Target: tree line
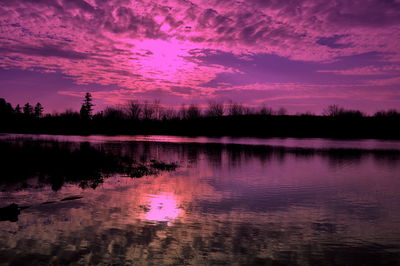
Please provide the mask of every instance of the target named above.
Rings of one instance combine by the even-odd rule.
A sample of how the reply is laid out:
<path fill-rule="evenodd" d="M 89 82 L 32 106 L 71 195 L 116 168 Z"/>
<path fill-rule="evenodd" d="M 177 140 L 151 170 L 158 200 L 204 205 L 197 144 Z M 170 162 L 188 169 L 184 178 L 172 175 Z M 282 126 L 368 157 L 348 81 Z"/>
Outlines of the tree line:
<path fill-rule="evenodd" d="M 302 113 L 290 116 L 284 108 L 276 110 L 266 106 L 250 107 L 239 103 L 210 101 L 205 107 L 193 104 L 187 105 L 182 104 L 179 108 L 166 107 L 157 100 L 151 102 L 132 100 L 117 106 L 109 106 L 100 111 L 94 112 L 94 102 L 91 94 L 86 92 L 79 111 L 69 110 L 59 113 L 46 114 L 42 105 L 38 103 L 34 106 L 27 103 L 22 108 L 18 105 L 14 107 L 4 99 L 0 99 L 0 132 L 50 134 L 81 135 L 99 134 L 114 135 L 174 135 L 197 136 L 243 136 L 266 137 L 305 137 L 338 138 L 363 138 L 400 139 L 400 112 L 394 109 L 379 111 L 372 115 L 368 115 L 358 110 L 348 109 L 335 105 L 328 106 L 320 116 L 312 113 Z"/>
<path fill-rule="evenodd" d="M 18 104 L 14 107 L 4 99 L 0 97 L 0 117 L 19 117 L 40 119 L 38 118 L 49 118 L 53 117 L 74 119 L 91 120 L 188 120 L 199 119 L 203 117 L 242 116 L 256 115 L 271 116 L 283 116 L 288 115 L 287 110 L 283 108 L 275 110 L 264 105 L 257 108 L 245 106 L 245 105 L 231 101 L 224 103 L 225 102 L 210 101 L 205 108 L 192 104 L 188 105 L 182 104 L 179 109 L 163 106 L 159 100 L 141 102 L 137 100 L 132 100 L 122 105 L 116 106 L 109 106 L 98 112 L 94 113 L 93 108 L 94 107 L 92 95 L 86 92 L 79 112 L 69 109 L 61 113 L 48 114 L 44 115 L 44 108 L 40 102 L 33 106 L 29 102 L 22 106 Z M 369 116 L 359 110 L 346 109 L 337 105 L 330 105 L 322 111 L 322 116 L 335 117 L 366 117 Z M 376 111 L 373 117 L 400 117 L 400 112 L 394 109 Z M 298 113 L 297 116 L 316 116 L 315 114 L 307 112 L 308 113 Z"/>
<path fill-rule="evenodd" d="M 2 98 L 0 98 L 0 117 L 11 116 L 21 116 L 35 118 L 41 118 L 43 115 L 44 108 L 43 108 L 42 104 L 38 102 L 34 106 L 29 103 L 26 103 L 22 108 L 18 103 L 13 109 L 12 105 Z"/>

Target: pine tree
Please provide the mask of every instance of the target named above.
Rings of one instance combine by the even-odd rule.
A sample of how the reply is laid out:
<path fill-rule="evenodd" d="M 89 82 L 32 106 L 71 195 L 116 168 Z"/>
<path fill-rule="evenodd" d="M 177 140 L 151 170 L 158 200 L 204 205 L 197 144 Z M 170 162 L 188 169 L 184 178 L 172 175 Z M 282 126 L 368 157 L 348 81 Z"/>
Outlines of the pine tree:
<path fill-rule="evenodd" d="M 33 112 L 33 107 L 28 103 L 26 103 L 23 108 L 23 112 L 25 116 L 32 116 Z"/>
<path fill-rule="evenodd" d="M 92 97 L 90 93 L 86 93 L 85 96 L 85 98 L 80 110 L 80 114 L 83 119 L 91 119 L 92 117 L 93 108 L 94 104 L 92 104 Z"/>
<path fill-rule="evenodd" d="M 40 103 L 39 102 L 35 105 L 34 110 L 34 115 L 36 118 L 40 118 L 41 117 L 43 113 L 43 109 L 44 109 Z"/>
<path fill-rule="evenodd" d="M 15 108 L 15 112 L 17 115 L 21 115 L 22 113 L 22 109 L 18 103 Z"/>

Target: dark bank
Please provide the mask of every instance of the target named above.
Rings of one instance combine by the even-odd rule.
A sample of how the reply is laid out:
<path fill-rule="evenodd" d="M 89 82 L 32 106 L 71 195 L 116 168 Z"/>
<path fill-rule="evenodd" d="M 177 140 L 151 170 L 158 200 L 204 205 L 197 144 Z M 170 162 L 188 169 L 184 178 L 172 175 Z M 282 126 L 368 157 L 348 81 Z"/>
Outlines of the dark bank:
<path fill-rule="evenodd" d="M 366 115 L 357 110 L 347 110 L 335 105 L 328 106 L 322 115 L 307 114 L 287 115 L 284 109 L 276 111 L 266 107 L 254 108 L 248 108 L 236 103 L 229 104 L 210 102 L 206 110 L 201 110 L 197 105 L 184 106 L 178 111 L 163 108 L 157 100 L 153 103 L 145 102 L 131 102 L 122 107 L 108 107 L 104 110 L 93 114 L 93 106 L 90 94 L 87 94 L 81 109 L 79 113 L 70 110 L 59 114 L 43 114 L 43 107 L 38 103 L 34 108 L 27 103 L 22 112 L 20 107 L 14 108 L 2 98 L 0 102 L 0 132 L 15 133 L 48 134 L 81 135 L 101 134 L 108 135 L 169 135 L 192 136 L 230 136 L 275 137 L 328 138 L 351 139 L 400 139 L 400 114 L 395 110 L 380 111 L 371 116 Z"/>

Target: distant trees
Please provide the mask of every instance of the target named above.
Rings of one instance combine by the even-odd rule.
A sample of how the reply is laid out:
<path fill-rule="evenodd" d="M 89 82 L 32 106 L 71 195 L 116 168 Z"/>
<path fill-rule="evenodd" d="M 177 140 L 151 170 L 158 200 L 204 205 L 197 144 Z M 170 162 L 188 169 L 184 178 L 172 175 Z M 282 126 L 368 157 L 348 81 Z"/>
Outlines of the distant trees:
<path fill-rule="evenodd" d="M 206 112 L 207 116 L 214 117 L 220 117 L 224 115 L 224 104 L 221 102 L 210 101 L 208 104 L 208 108 Z"/>
<path fill-rule="evenodd" d="M 283 107 L 279 108 L 279 110 L 277 111 L 277 115 L 282 116 L 287 115 L 287 110 Z"/>
<path fill-rule="evenodd" d="M 28 103 L 26 103 L 23 108 L 23 113 L 26 117 L 30 117 L 33 116 L 33 107 Z"/>
<path fill-rule="evenodd" d="M 143 115 L 143 119 L 146 120 L 150 120 L 152 119 L 155 112 L 155 109 L 154 109 L 152 104 L 147 101 L 145 101 L 143 105 L 143 112 L 142 110 Z"/>
<path fill-rule="evenodd" d="M 243 109 L 245 109 L 242 104 L 235 103 L 231 101 L 228 106 L 228 115 L 234 116 L 243 115 L 245 110 Z"/>
<path fill-rule="evenodd" d="M 365 114 L 358 110 L 347 110 L 337 105 L 329 105 L 325 110 L 324 108 L 323 114 L 324 116 L 337 117 L 361 117 L 365 116 Z"/>
<path fill-rule="evenodd" d="M 92 118 L 93 112 L 93 108 L 94 104 L 92 102 L 92 96 L 90 93 L 86 93 L 85 96 L 83 103 L 80 110 L 80 114 L 82 118 L 87 120 Z"/>
<path fill-rule="evenodd" d="M 189 105 L 182 104 L 180 108 L 172 107 L 166 107 L 161 104 L 159 100 L 141 102 L 137 100 L 132 100 L 123 105 L 117 106 L 107 107 L 103 110 L 96 113 L 93 112 L 93 101 L 91 93 L 86 93 L 79 112 L 69 109 L 61 113 L 56 113 L 43 115 L 44 109 L 41 103 L 37 102 L 35 106 L 27 103 L 21 107 L 18 103 L 13 109 L 13 106 L 4 99 L 0 98 L 0 118 L 6 117 L 8 118 L 19 117 L 22 119 L 32 118 L 36 119 L 57 117 L 69 120 L 94 120 L 99 121 L 104 119 L 109 121 L 116 120 L 120 121 L 124 120 L 137 121 L 141 120 L 148 121 L 189 120 L 194 120 L 208 117 L 239 116 L 288 116 L 287 110 L 282 107 L 276 110 L 266 106 L 254 107 L 231 101 L 227 102 L 210 101 L 205 108 L 193 103 Z M 323 111 L 322 115 L 327 117 L 348 118 L 360 118 L 369 116 L 358 110 L 347 109 L 335 104 L 326 107 Z M 400 112 L 394 109 L 377 111 L 373 116 L 376 117 L 400 117 Z M 297 113 L 296 116 L 317 116 L 312 113 Z"/>
<path fill-rule="evenodd" d="M 112 120 L 116 121 L 119 120 L 123 120 L 127 118 L 126 114 L 123 109 L 115 107 L 106 107 L 104 111 L 103 112 L 103 118 L 107 120 Z"/>
<path fill-rule="evenodd" d="M 342 113 L 344 112 L 344 110 L 343 108 L 338 106 L 339 105 L 330 105 L 323 110 L 323 115 L 325 116 L 329 116 L 333 117 L 338 116 Z"/>
<path fill-rule="evenodd" d="M 33 107 L 30 103 L 26 103 L 22 108 L 18 103 L 14 109 L 12 105 L 2 98 L 0 98 L 0 117 L 15 117 L 34 118 L 38 118 L 42 117 L 44 108 L 43 107 L 39 102 Z"/>
<path fill-rule="evenodd" d="M 273 115 L 274 113 L 273 109 L 264 105 L 263 105 L 260 110 L 260 112 L 259 110 L 260 115 L 264 115 L 269 116 Z"/>
<path fill-rule="evenodd" d="M 38 102 L 35 106 L 34 109 L 34 117 L 36 118 L 40 118 L 42 116 L 43 112 L 44 109 L 42 105 Z"/>
<path fill-rule="evenodd" d="M 14 112 L 12 105 L 5 100 L 6 99 L 0 98 L 0 117 L 7 117 L 11 116 Z"/>
<path fill-rule="evenodd" d="M 390 109 L 386 111 L 382 110 L 379 111 L 374 114 L 375 117 L 400 117 L 400 112 L 399 112 L 395 109 Z"/>
<path fill-rule="evenodd" d="M 80 117 L 80 113 L 77 113 L 79 112 L 72 110 L 74 109 L 67 109 L 67 110 L 57 116 L 63 119 L 70 120 L 79 120 L 81 116 Z"/>
<path fill-rule="evenodd" d="M 22 113 L 22 109 L 18 103 L 15 108 L 15 114 L 17 115 L 21 115 Z"/>
<path fill-rule="evenodd" d="M 197 119 L 201 116 L 201 112 L 198 106 L 193 104 L 191 104 L 188 109 L 187 112 L 187 119 Z"/>
<path fill-rule="evenodd" d="M 141 116 L 142 112 L 141 104 L 137 101 L 129 101 L 127 104 L 127 109 L 128 117 L 132 120 L 139 120 Z"/>
<path fill-rule="evenodd" d="M 164 108 L 163 114 L 162 116 L 162 120 L 169 120 L 178 119 L 179 117 L 178 112 L 174 109 L 171 107 L 167 108 Z"/>

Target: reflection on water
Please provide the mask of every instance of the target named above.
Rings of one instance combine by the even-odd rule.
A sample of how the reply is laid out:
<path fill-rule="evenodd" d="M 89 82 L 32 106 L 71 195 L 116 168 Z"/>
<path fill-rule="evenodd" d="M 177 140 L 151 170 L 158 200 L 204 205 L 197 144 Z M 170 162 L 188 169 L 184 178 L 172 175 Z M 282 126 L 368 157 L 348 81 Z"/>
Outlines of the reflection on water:
<path fill-rule="evenodd" d="M 167 195 L 148 195 L 149 205 L 145 218 L 150 221 L 157 221 L 159 222 L 172 221 L 177 218 L 180 212 L 176 201 L 173 195 Z"/>
<path fill-rule="evenodd" d="M 33 171 L 22 171 L 18 177 L 29 186 L 9 185 L 9 182 L 1 182 L 0 207 L 13 203 L 30 207 L 21 211 L 17 222 L 0 221 L 0 265 L 68 264 L 73 265 L 136 264 L 158 264 L 279 265 L 400 265 L 400 152 L 395 150 L 362 150 L 363 146 L 358 144 L 358 149 L 314 149 L 310 147 L 299 147 L 230 145 L 214 143 L 186 143 L 109 140 L 106 136 L 95 141 L 86 144 L 92 149 L 139 162 L 177 162 L 179 166 L 175 171 L 162 171 L 133 180 L 120 168 L 111 168 L 107 177 L 94 188 L 82 186 L 77 182 L 64 182 L 59 190 L 54 190 L 49 182 L 38 186 Z M 63 137 L 63 141 L 76 141 L 75 137 Z M 1 180 L 9 180 L 1 173 Z M 58 173 L 48 170 L 47 174 Z M 1 169 L 8 169 L 0 163 Z M 67 145 L 80 145 L 74 142 Z"/>
<path fill-rule="evenodd" d="M 329 149 L 335 148 L 350 149 L 377 150 L 400 150 L 400 141 L 392 140 L 378 140 L 372 139 L 350 140 L 345 140 L 313 138 L 306 138 L 302 139 L 296 138 L 264 138 L 242 137 L 220 137 L 216 138 L 208 137 L 192 137 L 178 136 L 156 135 L 115 136 L 103 136 L 99 135 L 81 136 L 47 135 L 37 135 L 7 134 L 1 135 L 0 133 L 0 139 L 5 138 L 22 136 L 34 139 L 41 139 L 45 138 L 49 140 L 65 141 L 84 142 L 98 143 L 107 142 L 130 142 L 134 141 L 149 142 L 176 143 L 195 143 L 208 144 L 212 143 L 225 144 L 254 145 L 271 146 L 279 147 L 296 148 Z"/>

